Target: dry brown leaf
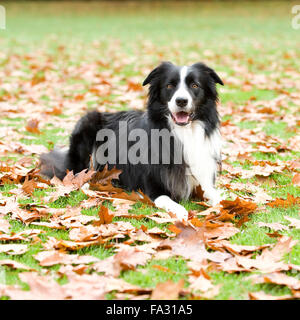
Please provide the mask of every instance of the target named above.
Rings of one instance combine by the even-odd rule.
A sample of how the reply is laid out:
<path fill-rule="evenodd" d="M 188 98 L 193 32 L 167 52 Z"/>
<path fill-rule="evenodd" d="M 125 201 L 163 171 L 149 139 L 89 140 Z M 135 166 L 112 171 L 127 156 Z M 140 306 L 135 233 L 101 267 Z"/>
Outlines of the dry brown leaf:
<path fill-rule="evenodd" d="M 181 231 L 181 229 L 177 227 L 175 226 L 177 225 L 171 224 L 168 226 L 168 228 L 171 232 L 176 234 L 177 236 Z"/>
<path fill-rule="evenodd" d="M 22 190 L 27 194 L 30 195 L 34 192 L 37 187 L 37 183 L 33 180 L 28 180 L 28 178 L 27 176 L 22 186 Z"/>
<path fill-rule="evenodd" d="M 7 233 L 9 232 L 10 225 L 9 221 L 8 221 L 4 219 L 0 216 L 0 232 Z"/>
<path fill-rule="evenodd" d="M 272 245 L 266 244 L 258 246 L 248 245 L 241 245 L 233 244 L 228 241 L 224 240 L 220 240 L 222 241 L 212 241 L 208 242 L 208 245 L 218 249 L 223 248 L 227 250 L 231 253 L 235 255 L 248 255 L 253 252 L 267 248 L 268 248 Z"/>
<path fill-rule="evenodd" d="M 213 289 L 214 287 L 211 280 L 205 277 L 202 274 L 197 277 L 193 276 L 190 276 L 189 278 L 190 286 L 189 288 L 195 291 L 207 292 L 209 290 Z"/>
<path fill-rule="evenodd" d="M 6 200 L 5 201 L 3 205 L 1 203 L 0 208 L 0 214 L 1 214 L 5 215 L 9 213 L 13 213 L 14 211 L 19 209 L 19 204 L 14 197 L 12 197 Z"/>
<path fill-rule="evenodd" d="M 282 236 L 270 251 L 268 248 L 263 249 L 262 254 L 253 259 L 246 256 L 240 256 L 236 255 L 230 259 L 223 262 L 219 265 L 219 269 L 228 272 L 239 272 L 243 271 L 250 272 L 254 270 L 258 270 L 263 273 L 270 273 L 280 271 L 285 271 L 293 269 L 295 266 L 291 264 L 287 264 L 282 261 L 283 256 L 287 253 L 291 251 L 292 247 L 298 242 L 287 236 Z M 298 268 L 296 265 L 296 270 Z"/>
<path fill-rule="evenodd" d="M 5 260 L 0 260 L 0 265 L 3 265 L 11 267 L 9 268 L 18 269 L 22 269 L 30 271 L 35 270 L 23 264 L 13 260 L 9 259 L 3 259 Z"/>
<path fill-rule="evenodd" d="M 55 249 L 59 249 L 66 250 L 74 251 L 78 250 L 82 248 L 89 247 L 89 246 L 102 244 L 102 243 L 99 239 L 92 241 L 77 242 L 73 241 L 63 240 L 57 241 L 59 242 L 55 244 Z"/>
<path fill-rule="evenodd" d="M 122 250 L 117 253 L 114 257 L 115 262 L 119 264 L 121 266 L 122 270 L 134 269 L 138 265 L 145 265 L 147 261 L 151 258 L 151 254 L 141 251 L 137 248 L 133 248 L 129 247 L 128 250 Z"/>
<path fill-rule="evenodd" d="M 260 256 L 256 257 L 256 259 L 251 259 L 244 257 L 236 256 L 236 260 L 239 265 L 244 267 L 248 270 L 253 268 L 265 273 L 274 272 L 284 270 L 289 270 L 290 268 L 288 265 L 281 261 L 284 255 L 285 254 L 291 251 L 292 247 L 298 242 L 291 238 L 285 236 L 281 237 L 275 245 L 271 250 L 265 249 Z"/>
<path fill-rule="evenodd" d="M 75 175 L 75 177 L 72 171 L 67 174 L 64 178 L 62 182 L 63 185 L 67 187 L 68 186 L 73 186 L 74 188 L 74 190 L 81 188 L 85 183 L 91 180 L 95 173 L 95 171 L 91 170 L 87 170 L 85 169 L 83 170 Z"/>
<path fill-rule="evenodd" d="M 157 227 L 152 227 L 154 228 L 148 229 L 147 228 L 143 230 L 143 227 L 142 229 L 144 232 L 150 235 L 163 236 L 169 235 L 170 237 L 170 234 L 169 234 L 165 231 Z"/>
<path fill-rule="evenodd" d="M 218 205 L 211 207 L 208 208 L 208 209 L 198 212 L 200 211 L 192 211 L 194 214 L 194 216 L 199 215 L 203 216 L 207 216 L 211 214 L 212 213 L 219 213 L 221 208 L 221 207 L 218 203 Z M 194 202 L 197 204 L 199 204 L 199 202 Z"/>
<path fill-rule="evenodd" d="M 100 261 L 96 263 L 91 265 L 91 268 L 97 271 L 98 272 L 103 273 L 108 276 L 117 277 L 120 275 L 121 269 L 120 265 L 116 264 L 115 265 L 114 256 L 111 256 L 107 258 Z"/>
<path fill-rule="evenodd" d="M 0 244 L 0 252 L 6 253 L 12 255 L 17 255 L 22 254 L 28 251 L 28 246 L 23 244 Z"/>
<path fill-rule="evenodd" d="M 12 215 L 12 218 L 17 219 L 21 221 L 25 224 L 27 225 L 36 220 L 47 217 L 49 214 L 48 210 L 36 210 L 30 211 L 19 209 L 17 211 L 16 209 Z"/>
<path fill-rule="evenodd" d="M 276 185 L 276 181 L 272 178 L 268 176 L 256 176 L 256 182 L 258 183 L 255 183 L 260 185 L 263 184 L 269 185 L 267 186 L 271 187 L 275 187 Z M 252 184 L 248 184 L 251 186 L 252 186 Z"/>
<path fill-rule="evenodd" d="M 27 241 L 29 240 L 23 237 L 23 233 L 21 232 L 18 233 L 9 235 L 10 234 L 0 234 L 0 241 L 17 241 L 21 240 L 23 241 Z"/>
<path fill-rule="evenodd" d="M 149 259 L 151 259 L 152 255 L 146 252 L 142 251 L 138 248 L 134 247 L 128 247 L 128 248 L 120 250 L 117 254 L 114 255 L 113 260 L 113 267 L 120 271 L 123 270 L 133 270 L 135 269 L 137 265 L 145 265 Z"/>
<path fill-rule="evenodd" d="M 204 229 L 196 230 L 190 227 L 180 227 L 181 231 L 174 240 L 165 240 L 160 244 L 171 248 L 174 255 L 178 255 L 191 260 L 200 262 L 207 259 L 218 263 L 223 261 L 231 257 L 230 253 L 216 252 L 209 252 L 205 249 L 204 238 Z"/>
<path fill-rule="evenodd" d="M 151 296 L 151 300 L 177 300 L 179 296 L 180 291 L 183 289 L 184 284 L 184 280 L 182 278 L 181 280 L 176 283 L 175 283 L 170 280 L 167 281 L 163 283 L 158 283 L 155 288 L 152 292 Z"/>
<path fill-rule="evenodd" d="M 53 250 L 54 251 L 42 251 L 37 254 L 34 256 L 36 260 L 38 260 L 40 265 L 43 266 L 52 266 L 56 264 L 87 264 L 99 261 L 99 259 L 91 256 L 86 255 L 68 254 Z"/>
<path fill-rule="evenodd" d="M 204 231 L 205 239 L 209 240 L 210 239 L 219 240 L 228 239 L 241 231 L 230 223 L 226 223 L 214 228 L 205 228 L 205 233 Z"/>
<path fill-rule="evenodd" d="M 289 221 L 290 221 L 289 227 L 293 227 L 297 229 L 300 229 L 300 219 L 293 218 L 288 216 L 284 216 L 284 218 Z"/>
<path fill-rule="evenodd" d="M 147 234 L 141 229 L 140 229 L 135 232 L 136 233 L 131 233 L 130 238 L 131 236 L 131 240 L 136 241 L 149 242 L 153 242 L 153 238 Z"/>
<path fill-rule="evenodd" d="M 152 254 L 144 251 L 139 247 L 123 246 L 119 252 L 112 256 L 96 263 L 90 266 L 98 272 L 103 272 L 107 275 L 111 275 L 117 278 L 122 270 L 134 270 L 137 265 L 145 265 L 150 258 L 151 260 Z"/>
<path fill-rule="evenodd" d="M 266 204 L 269 206 L 274 207 L 282 207 L 286 208 L 297 204 L 300 204 L 300 197 L 295 197 L 292 195 L 288 194 L 287 197 L 287 199 L 276 199 Z"/>
<path fill-rule="evenodd" d="M 70 239 L 76 241 L 82 241 L 99 240 L 101 243 L 101 238 L 103 241 L 107 241 L 113 238 L 123 238 L 127 235 L 136 230 L 129 222 L 118 221 L 113 223 L 107 224 L 102 224 L 99 226 L 88 225 L 77 228 L 72 229 L 69 234 Z"/>
<path fill-rule="evenodd" d="M 300 186 L 300 173 L 296 173 L 293 177 L 292 182 L 292 184 L 296 186 Z"/>
<path fill-rule="evenodd" d="M 112 195 L 113 198 L 124 199 L 136 202 L 141 202 L 146 204 L 150 206 L 154 206 L 154 204 L 151 199 L 140 190 L 137 191 L 139 192 L 132 192 L 129 194 L 123 191 L 123 192 Z"/>
<path fill-rule="evenodd" d="M 292 290 L 300 290 L 300 280 L 294 277 L 289 276 L 283 273 L 277 272 L 272 273 L 263 275 L 255 275 L 251 277 L 252 282 L 256 284 L 265 283 L 272 283 L 274 284 L 286 286 Z"/>
<path fill-rule="evenodd" d="M 293 299 L 295 298 L 291 295 L 275 296 L 274 296 L 266 293 L 262 291 L 257 291 L 259 292 L 250 292 L 249 294 L 249 298 L 252 300 L 288 300 Z"/>
<path fill-rule="evenodd" d="M 28 121 L 26 126 L 26 130 L 29 132 L 37 134 L 41 134 L 41 132 L 38 127 L 39 125 L 39 120 L 35 119 L 32 119 Z"/>
<path fill-rule="evenodd" d="M 98 211 L 99 219 L 100 220 L 94 221 L 93 225 L 98 226 L 102 224 L 110 224 L 112 222 L 114 215 L 109 213 L 109 212 L 108 208 L 102 205 Z"/>
<path fill-rule="evenodd" d="M 57 220 L 52 220 L 49 222 L 42 222 L 44 221 L 38 222 L 31 222 L 31 225 L 34 225 L 47 227 L 53 229 L 65 229 L 65 227 L 56 219 Z"/>
<path fill-rule="evenodd" d="M 122 192 L 123 190 L 119 188 L 115 188 L 112 184 L 112 180 L 118 180 L 120 175 L 122 171 L 115 168 L 108 170 L 108 166 L 106 164 L 102 171 L 97 171 L 93 177 L 90 182 L 90 189 L 95 190 L 101 191 L 116 192 Z"/>
<path fill-rule="evenodd" d="M 57 282 L 50 278 L 45 276 L 40 276 L 35 273 L 31 272 L 25 272 L 18 274 L 21 280 L 29 285 L 30 289 L 29 291 L 25 291 L 15 286 L 9 286 L 4 289 L 4 294 L 8 296 L 14 300 L 58 300 L 65 299 L 68 297 L 66 293 L 64 288 L 57 283 Z"/>
<path fill-rule="evenodd" d="M 152 268 L 155 269 L 159 270 L 159 271 L 171 273 L 176 273 L 170 269 L 166 267 L 160 266 L 162 265 L 152 265 Z"/>
<path fill-rule="evenodd" d="M 198 186 L 194 189 L 192 197 L 197 199 L 201 199 L 199 200 L 204 201 L 204 192 L 201 187 L 200 185 Z"/>
<path fill-rule="evenodd" d="M 62 106 L 62 105 L 58 106 L 55 106 L 52 110 L 44 112 L 49 115 L 54 115 L 56 116 L 62 114 L 63 109 Z"/>
<path fill-rule="evenodd" d="M 221 215 L 226 213 L 230 218 L 232 214 L 237 215 L 241 218 L 238 222 L 237 225 L 239 227 L 245 222 L 248 220 L 248 216 L 254 212 L 257 208 L 257 204 L 256 204 L 252 202 L 241 200 L 241 199 L 237 197 L 234 201 L 226 200 L 222 200 L 220 203 L 222 206 L 220 218 L 221 217 L 223 216 Z"/>
<path fill-rule="evenodd" d="M 94 176 L 95 172 L 96 171 L 90 170 L 85 169 L 80 172 L 74 176 L 73 171 L 69 171 L 62 181 L 56 177 L 54 177 L 50 180 L 51 184 L 57 187 L 57 190 L 51 194 L 50 195 L 49 197 L 45 197 L 45 199 L 52 201 L 56 200 L 60 197 L 69 195 L 70 192 L 77 190 L 80 188 Z"/>
<path fill-rule="evenodd" d="M 127 79 L 128 90 L 138 91 L 142 91 L 142 87 L 139 81 L 137 81 L 134 79 Z"/>
<path fill-rule="evenodd" d="M 94 274 L 85 274 L 79 275 L 73 272 L 66 273 L 68 278 L 69 282 L 63 286 L 63 287 L 72 299 L 104 299 L 106 293 L 113 291 L 119 292 L 138 293 L 146 293 L 150 291 L 145 288 L 141 288 L 130 284 L 121 279 L 103 276 L 101 276 Z"/>
<path fill-rule="evenodd" d="M 271 223 L 258 222 L 257 225 L 260 227 L 266 227 L 271 229 L 275 231 L 277 231 L 288 230 L 289 228 L 287 226 L 283 225 L 282 224 L 277 222 Z"/>

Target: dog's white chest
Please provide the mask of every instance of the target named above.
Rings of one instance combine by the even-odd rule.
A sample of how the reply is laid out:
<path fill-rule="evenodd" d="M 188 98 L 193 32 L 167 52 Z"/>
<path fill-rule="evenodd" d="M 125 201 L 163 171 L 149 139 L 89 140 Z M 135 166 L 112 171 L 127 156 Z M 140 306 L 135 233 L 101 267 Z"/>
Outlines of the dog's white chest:
<path fill-rule="evenodd" d="M 221 147 L 221 137 L 218 129 L 217 128 L 208 139 L 205 135 L 205 131 L 201 121 L 195 121 L 186 126 L 176 126 L 173 130 L 174 134 L 180 141 L 182 143 L 185 162 L 188 166 L 186 174 L 192 189 L 197 185 L 199 185 L 199 178 L 207 176 L 208 172 L 216 172 L 216 158 L 219 156 Z"/>

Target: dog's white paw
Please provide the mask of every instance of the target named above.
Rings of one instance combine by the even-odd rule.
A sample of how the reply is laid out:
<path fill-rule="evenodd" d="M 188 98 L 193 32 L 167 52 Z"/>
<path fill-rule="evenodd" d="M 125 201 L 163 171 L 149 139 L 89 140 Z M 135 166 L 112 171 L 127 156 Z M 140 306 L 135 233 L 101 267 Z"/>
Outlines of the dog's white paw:
<path fill-rule="evenodd" d="M 175 214 L 178 219 L 179 220 L 183 220 L 187 221 L 188 219 L 188 212 L 184 207 L 179 204 L 175 203 L 176 205 L 177 206 L 173 206 L 173 208 L 168 211 L 170 211 Z"/>
<path fill-rule="evenodd" d="M 212 206 L 214 206 L 218 204 L 221 201 L 225 199 L 225 197 L 222 192 L 223 191 L 217 190 L 210 190 L 210 192 L 205 192 L 204 195 L 208 200 L 208 204 Z"/>
<path fill-rule="evenodd" d="M 216 206 L 222 199 L 220 197 L 216 197 L 212 199 L 209 199 L 207 202 L 207 203 L 212 206 Z"/>
<path fill-rule="evenodd" d="M 161 196 L 157 198 L 156 198 L 154 202 L 156 206 L 156 207 L 161 208 L 167 211 L 171 212 L 176 215 L 177 219 L 179 220 L 183 220 L 187 221 L 188 219 L 188 211 L 181 205 L 177 203 L 171 199 L 167 196 Z"/>

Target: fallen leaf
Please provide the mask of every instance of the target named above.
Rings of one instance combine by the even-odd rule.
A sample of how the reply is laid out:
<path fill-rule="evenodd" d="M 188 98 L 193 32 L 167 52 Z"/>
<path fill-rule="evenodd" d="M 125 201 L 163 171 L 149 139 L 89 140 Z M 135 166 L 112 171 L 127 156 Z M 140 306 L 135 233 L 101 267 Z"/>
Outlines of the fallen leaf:
<path fill-rule="evenodd" d="M 80 172 L 74 176 L 73 171 L 69 171 L 62 181 L 55 176 L 50 180 L 50 183 L 55 186 L 58 187 L 56 191 L 50 194 L 47 198 L 47 200 L 54 201 L 58 199 L 60 197 L 69 195 L 70 192 L 80 189 L 83 185 L 91 179 L 95 173 L 93 170 L 88 170 L 88 171 L 85 169 Z"/>
<path fill-rule="evenodd" d="M 292 277 L 280 272 L 275 272 L 273 273 L 261 275 L 256 275 L 253 277 L 251 277 L 252 282 L 256 284 L 267 283 L 271 283 L 279 285 L 286 286 L 292 290 L 300 290 L 300 281 L 296 277 Z"/>
<path fill-rule="evenodd" d="M 33 180 L 28 180 L 28 178 L 27 176 L 22 186 L 22 190 L 27 194 L 30 195 L 34 192 L 37 187 L 37 183 Z"/>
<path fill-rule="evenodd" d="M 41 132 L 38 127 L 39 123 L 39 120 L 35 119 L 32 119 L 28 121 L 26 126 L 26 130 L 29 132 L 37 134 L 41 134 Z"/>
<path fill-rule="evenodd" d="M 175 283 L 170 280 L 167 281 L 162 283 L 158 283 L 155 288 L 152 292 L 151 296 L 151 300 L 177 300 L 179 296 L 180 291 L 183 289 L 184 284 L 184 280 L 182 279 Z"/>
<path fill-rule="evenodd" d="M 300 173 L 296 173 L 293 177 L 292 182 L 292 184 L 296 186 L 300 186 Z"/>
<path fill-rule="evenodd" d="M 133 270 L 138 265 L 145 265 L 148 260 L 151 259 L 151 254 L 142 251 L 137 248 L 134 248 L 130 247 L 125 250 L 124 249 L 118 252 L 114 257 L 114 265 L 119 265 L 121 270 Z"/>
<path fill-rule="evenodd" d="M 269 206 L 272 207 L 282 207 L 286 208 L 300 203 L 300 197 L 294 197 L 293 195 L 289 194 L 287 195 L 287 199 L 276 199 L 266 204 Z"/>
<path fill-rule="evenodd" d="M 189 279 L 190 285 L 190 289 L 194 290 L 195 291 L 207 292 L 209 290 L 213 289 L 214 287 L 211 280 L 209 279 L 208 279 L 202 275 L 201 275 L 197 277 L 193 276 L 190 276 Z"/>
<path fill-rule="evenodd" d="M 31 272 L 24 272 L 19 274 L 20 280 L 28 284 L 30 289 L 29 291 L 25 291 L 15 286 L 8 287 L 4 290 L 4 294 L 8 296 L 14 300 L 58 300 L 65 299 L 68 297 L 66 292 L 64 288 L 57 283 L 57 282 L 50 278 L 45 276 L 40 276 L 35 273 Z"/>
<path fill-rule="evenodd" d="M 27 245 L 19 244 L 0 244 L 0 252 L 6 253 L 12 255 L 19 255 L 24 253 L 28 251 L 28 247 Z"/>
<path fill-rule="evenodd" d="M 9 221 L 8 221 L 4 219 L 0 216 L 0 232 L 7 233 L 9 232 L 10 225 Z"/>
<path fill-rule="evenodd" d="M 220 203 L 222 206 L 220 217 L 222 217 L 222 214 L 233 215 L 231 214 L 237 215 L 241 218 L 240 219 L 237 224 L 238 228 L 239 227 L 250 218 L 247 217 L 257 209 L 257 204 L 253 203 L 254 202 L 245 201 L 237 197 L 234 201 L 226 200 L 222 200 Z"/>
<path fill-rule="evenodd" d="M 99 259 L 91 256 L 85 255 L 86 256 L 82 255 L 73 254 L 71 255 L 54 250 L 52 251 L 42 251 L 35 255 L 34 256 L 36 260 L 38 260 L 40 265 L 43 266 L 52 266 L 56 264 L 88 264 L 90 263 L 99 261 Z"/>
<path fill-rule="evenodd" d="M 266 244 L 258 246 L 248 245 L 243 245 L 233 244 L 228 241 L 224 240 L 220 240 L 222 241 L 214 241 L 208 242 L 209 247 L 210 246 L 212 246 L 215 248 L 223 248 L 227 250 L 231 253 L 235 255 L 248 255 L 253 252 L 267 248 L 271 246 L 270 244 Z"/>
<path fill-rule="evenodd" d="M 181 231 L 174 240 L 165 240 L 160 244 L 171 248 L 174 255 L 178 255 L 190 260 L 194 261 L 198 261 L 200 262 L 207 259 L 218 263 L 223 261 L 232 256 L 228 253 L 218 252 L 208 252 L 205 248 L 204 239 L 204 230 L 200 229 L 201 230 L 195 230 L 190 227 L 180 227 Z"/>
<path fill-rule="evenodd" d="M 33 270 L 35 270 L 23 264 L 13 260 L 9 259 L 2 259 L 4 260 L 0 260 L 0 265 L 10 266 L 8 267 L 15 269 L 16 269 Z"/>
<path fill-rule="evenodd" d="M 271 229 L 275 231 L 279 231 L 288 230 L 289 228 L 287 226 L 283 225 L 282 224 L 277 222 L 271 223 L 258 222 L 257 225 L 260 227 L 266 227 Z"/>
<path fill-rule="evenodd" d="M 94 221 L 93 225 L 94 223 L 95 226 L 103 224 L 109 224 L 111 223 L 114 216 L 113 214 L 110 214 L 108 208 L 102 205 L 98 211 L 99 219 L 100 220 Z"/>
<path fill-rule="evenodd" d="M 291 295 L 275 296 L 274 296 L 266 293 L 262 291 L 257 291 L 259 292 L 250 292 L 249 294 L 249 298 L 252 300 L 289 300 L 295 298 Z"/>
<path fill-rule="evenodd" d="M 300 219 L 293 218 L 288 216 L 284 216 L 284 218 L 289 221 L 290 221 L 289 227 L 293 227 L 297 229 L 300 229 Z"/>

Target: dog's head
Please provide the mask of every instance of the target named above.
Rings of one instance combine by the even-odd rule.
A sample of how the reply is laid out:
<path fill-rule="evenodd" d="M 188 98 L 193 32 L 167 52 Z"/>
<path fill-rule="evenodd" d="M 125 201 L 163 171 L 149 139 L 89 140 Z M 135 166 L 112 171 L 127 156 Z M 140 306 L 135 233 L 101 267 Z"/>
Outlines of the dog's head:
<path fill-rule="evenodd" d="M 164 62 L 153 70 L 144 81 L 143 86 L 150 83 L 149 96 L 149 108 L 155 105 L 156 111 L 163 115 L 170 116 L 176 125 L 184 126 L 196 119 L 201 119 L 201 116 L 208 112 L 212 110 L 205 110 L 208 106 L 207 101 L 213 102 L 213 108 L 218 98 L 216 88 L 216 83 L 223 85 L 222 81 L 215 71 L 202 63 L 197 63 L 191 66 L 178 67 L 169 62 Z"/>

